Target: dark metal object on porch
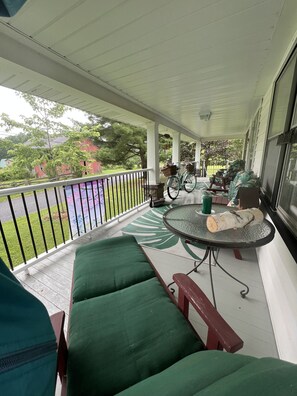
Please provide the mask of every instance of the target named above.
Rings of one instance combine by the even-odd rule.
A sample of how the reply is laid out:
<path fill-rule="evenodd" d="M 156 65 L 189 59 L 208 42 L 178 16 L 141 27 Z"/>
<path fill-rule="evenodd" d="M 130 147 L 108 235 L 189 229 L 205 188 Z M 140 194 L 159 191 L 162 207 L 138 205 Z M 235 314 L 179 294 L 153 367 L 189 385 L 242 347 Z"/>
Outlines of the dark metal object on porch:
<path fill-rule="evenodd" d="M 150 201 L 150 206 L 151 208 L 163 206 L 165 203 L 165 198 L 162 198 L 153 200 L 153 196 L 151 194 L 150 196 L 151 200 Z"/>
<path fill-rule="evenodd" d="M 157 200 L 163 198 L 164 188 L 164 183 L 160 183 L 158 184 L 154 184 L 156 185 L 151 184 L 147 186 L 148 190 L 148 193 L 149 197 L 152 196 L 153 200 Z"/>

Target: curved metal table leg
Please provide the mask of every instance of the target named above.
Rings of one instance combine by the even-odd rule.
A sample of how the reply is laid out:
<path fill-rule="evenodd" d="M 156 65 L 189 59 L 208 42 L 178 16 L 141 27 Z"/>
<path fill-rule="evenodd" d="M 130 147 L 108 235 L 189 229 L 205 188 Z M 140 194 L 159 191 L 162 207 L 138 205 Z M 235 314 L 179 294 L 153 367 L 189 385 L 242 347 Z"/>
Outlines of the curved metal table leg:
<path fill-rule="evenodd" d="M 212 272 L 212 254 L 213 250 L 211 248 L 207 248 L 210 250 L 209 255 L 209 268 L 210 278 L 212 294 L 213 300 L 213 304 L 215 308 L 216 309 L 217 309 L 215 296 L 214 289 L 213 279 Z"/>
<path fill-rule="evenodd" d="M 194 268 L 187 273 L 185 274 L 187 275 L 191 274 L 193 272 L 198 272 L 197 269 L 207 258 L 208 256 L 211 257 L 211 248 L 207 247 L 203 258 L 201 260 L 196 266 L 194 263 Z M 169 287 L 174 284 L 175 282 L 173 281 L 166 286 L 169 288 L 174 295 L 175 290 L 172 288 Z"/>
<path fill-rule="evenodd" d="M 210 249 L 208 246 L 205 251 L 205 253 L 203 257 L 200 262 L 196 265 L 195 266 L 196 260 L 194 263 L 194 269 L 190 271 L 187 275 L 194 271 L 194 272 L 198 272 L 197 270 L 200 266 L 206 259 L 210 253 Z"/>
<path fill-rule="evenodd" d="M 249 287 L 244 283 L 235 277 L 222 267 L 217 260 L 215 256 L 215 251 L 212 249 L 211 248 L 212 254 L 212 255 L 217 266 L 230 277 L 234 280 L 241 284 L 242 285 L 247 289 L 245 290 L 241 290 L 240 293 L 242 298 L 246 298 L 245 297 L 249 292 Z"/>

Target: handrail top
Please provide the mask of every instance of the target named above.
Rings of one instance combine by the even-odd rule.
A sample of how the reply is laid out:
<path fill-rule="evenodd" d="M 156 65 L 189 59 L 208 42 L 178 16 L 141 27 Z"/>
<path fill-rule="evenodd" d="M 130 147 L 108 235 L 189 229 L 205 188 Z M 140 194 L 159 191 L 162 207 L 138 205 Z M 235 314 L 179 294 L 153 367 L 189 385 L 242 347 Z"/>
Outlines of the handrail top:
<path fill-rule="evenodd" d="M 69 186 L 74 184 L 83 183 L 96 180 L 100 180 L 105 179 L 112 176 L 119 176 L 128 174 L 132 174 L 140 172 L 149 171 L 153 168 L 144 168 L 146 169 L 141 169 L 129 171 L 118 172 L 109 174 L 92 176 L 80 178 L 68 179 L 52 182 L 43 183 L 25 186 L 14 187 L 5 189 L 0 189 L 0 197 L 20 193 L 30 192 L 32 191 L 63 186 Z"/>

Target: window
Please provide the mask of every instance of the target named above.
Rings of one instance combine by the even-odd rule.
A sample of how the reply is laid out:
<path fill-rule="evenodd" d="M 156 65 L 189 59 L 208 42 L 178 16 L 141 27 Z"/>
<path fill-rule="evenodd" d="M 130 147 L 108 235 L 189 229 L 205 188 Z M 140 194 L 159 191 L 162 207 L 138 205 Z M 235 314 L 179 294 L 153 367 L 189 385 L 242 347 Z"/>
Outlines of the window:
<path fill-rule="evenodd" d="M 276 83 L 275 88 L 272 111 L 271 115 L 271 119 L 268 138 L 271 138 L 280 134 L 287 130 L 289 123 L 288 116 L 290 104 L 290 100 L 292 89 L 292 85 L 294 76 L 294 72 L 296 63 L 297 51 L 291 59 L 279 78 Z"/>
<path fill-rule="evenodd" d="M 296 83 L 296 67 L 297 51 L 295 51 L 289 60 L 281 74 L 276 82 L 275 87 L 268 134 L 268 140 L 266 146 L 266 150 L 263 169 L 262 184 L 265 194 L 269 201 L 272 208 L 275 208 L 277 204 L 277 198 L 279 191 L 280 182 L 283 169 L 286 147 L 282 145 L 278 145 L 279 136 L 287 132 L 290 128 L 292 114 L 295 95 Z"/>
<path fill-rule="evenodd" d="M 288 225 L 295 235 L 297 235 L 297 135 L 296 131 L 297 123 L 297 96 L 295 102 L 295 107 L 292 119 L 290 133 L 288 136 L 287 150 L 284 167 L 282 185 L 280 191 L 280 195 L 278 209 L 280 214 Z"/>
<path fill-rule="evenodd" d="M 266 200 L 274 211 L 279 220 L 287 230 L 291 231 L 292 238 L 297 237 L 297 98 L 296 94 L 297 80 L 297 50 L 295 50 L 276 82 L 275 87 L 272 107 L 263 169 L 262 182 Z"/>
<path fill-rule="evenodd" d="M 278 208 L 281 215 L 289 226 L 295 235 L 297 235 L 297 143 L 294 143 L 291 147 L 289 151 L 287 166 L 286 172 L 280 196 L 279 204 Z"/>

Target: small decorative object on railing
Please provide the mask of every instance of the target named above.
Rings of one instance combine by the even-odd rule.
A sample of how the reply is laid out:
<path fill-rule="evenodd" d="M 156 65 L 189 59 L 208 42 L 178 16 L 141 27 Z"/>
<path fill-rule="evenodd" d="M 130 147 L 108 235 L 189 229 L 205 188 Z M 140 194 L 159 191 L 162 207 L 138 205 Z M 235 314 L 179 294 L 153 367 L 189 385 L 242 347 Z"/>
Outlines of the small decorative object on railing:
<path fill-rule="evenodd" d="M 250 225 L 249 226 L 258 224 L 263 222 L 264 218 L 263 213 L 259 209 L 255 208 L 242 210 L 234 211 L 227 211 L 219 214 L 208 216 L 206 223 L 208 230 L 213 233 L 233 228 L 241 228 L 245 226 Z"/>
<path fill-rule="evenodd" d="M 177 166 L 175 165 L 167 165 L 167 166 L 161 169 L 162 173 L 167 177 L 171 176 L 176 175 L 177 171 Z"/>

